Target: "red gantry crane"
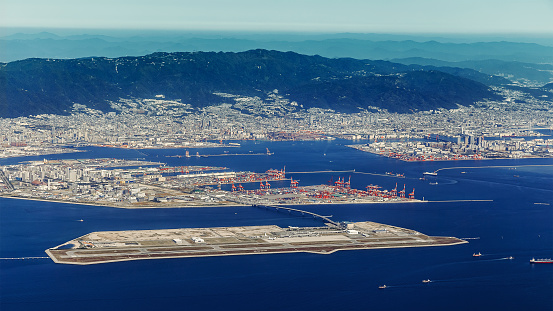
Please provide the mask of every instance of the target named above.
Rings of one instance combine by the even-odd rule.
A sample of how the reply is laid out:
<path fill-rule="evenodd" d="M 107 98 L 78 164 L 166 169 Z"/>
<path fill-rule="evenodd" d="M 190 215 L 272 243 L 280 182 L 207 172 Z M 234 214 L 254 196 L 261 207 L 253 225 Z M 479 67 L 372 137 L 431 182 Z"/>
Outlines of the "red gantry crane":
<path fill-rule="evenodd" d="M 415 199 L 414 195 L 415 197 L 415 188 L 413 188 L 413 190 L 409 195 L 409 199 Z"/>
<path fill-rule="evenodd" d="M 405 192 L 406 194 L 405 185 L 404 183 L 404 187 L 399 193 L 399 197 L 401 198 L 405 198 Z"/>
<path fill-rule="evenodd" d="M 390 196 L 392 197 L 396 197 L 397 195 L 397 182 L 395 185 L 395 189 L 394 187 L 390 192 Z"/>
<path fill-rule="evenodd" d="M 344 187 L 349 189 L 351 186 L 351 176 L 349 176 L 348 182 L 344 182 Z"/>
<path fill-rule="evenodd" d="M 297 188 L 299 181 L 297 180 L 293 180 L 293 178 L 291 178 L 291 183 L 290 187 L 293 188 Z"/>

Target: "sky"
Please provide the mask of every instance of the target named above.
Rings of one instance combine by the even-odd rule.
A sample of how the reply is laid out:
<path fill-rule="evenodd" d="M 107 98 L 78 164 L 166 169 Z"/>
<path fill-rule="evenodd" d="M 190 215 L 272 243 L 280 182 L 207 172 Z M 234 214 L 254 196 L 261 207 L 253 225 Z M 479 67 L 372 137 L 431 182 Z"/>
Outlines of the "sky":
<path fill-rule="evenodd" d="M 128 1 L 106 0 L 83 1 L 75 0 L 0 0 L 0 28 L 25 28 L 110 29 L 124 29 L 236 31 L 273 32 L 309 32 L 408 33 L 457 33 L 532 34 L 553 35 L 553 0 L 366 0 L 160 0 L 136 0 Z"/>

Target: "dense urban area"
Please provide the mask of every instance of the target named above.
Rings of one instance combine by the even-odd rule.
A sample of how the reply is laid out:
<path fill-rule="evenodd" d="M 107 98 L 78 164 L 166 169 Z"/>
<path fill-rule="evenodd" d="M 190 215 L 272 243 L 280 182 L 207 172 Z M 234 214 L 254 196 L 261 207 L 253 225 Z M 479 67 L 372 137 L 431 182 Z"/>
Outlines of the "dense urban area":
<path fill-rule="evenodd" d="M 265 99 L 217 93 L 230 101 L 226 104 L 195 109 L 179 101 L 167 100 L 161 94 L 152 99 L 124 100 L 111 104 L 115 111 L 105 113 L 76 104 L 69 115 L 41 115 L 0 120 L 0 158 L 51 154 L 80 151 L 77 147 L 92 146 L 139 149 L 158 148 L 238 147 L 237 140 L 321 140 L 344 139 L 353 141 L 349 147 L 404 161 L 476 160 L 498 158 L 553 157 L 553 139 L 541 137 L 550 133 L 553 125 L 552 110 L 546 102 L 535 101 L 523 105 L 518 102 L 523 94 L 505 93 L 506 100 L 501 102 L 481 102 L 472 106 L 399 114 L 371 107 L 357 113 L 349 114 L 317 108 L 305 109 L 281 96 L 275 89 Z M 377 185 L 368 185 L 366 190 L 351 189 L 344 177 L 327 185 L 299 187 L 297 180 L 290 179 L 290 187 L 271 189 L 270 181 L 287 179 L 284 169 L 264 172 L 234 172 L 222 167 L 168 167 L 163 163 L 107 159 L 82 159 L 78 160 L 46 160 L 1 166 L 0 171 L 0 192 L 6 196 L 65 201 L 126 207 L 223 205 L 236 204 L 293 204 L 355 202 L 373 202 L 415 200 L 414 191 L 403 189 L 379 190 Z M 203 156 L 185 150 L 179 157 Z M 257 183 L 255 189 L 245 189 L 242 184 Z M 230 185 L 230 191 L 221 190 L 222 185 Z M 354 143 L 363 139 L 364 144 Z"/>
<path fill-rule="evenodd" d="M 551 149 L 551 140 L 540 139 L 537 129 L 551 130 L 553 123 L 553 109 L 548 102 L 525 98 L 524 93 L 504 91 L 506 100 L 501 102 L 481 102 L 469 107 L 460 106 L 456 109 L 445 109 L 415 112 L 410 114 L 389 113 L 385 110 L 372 107 L 352 114 L 317 108 L 303 109 L 298 103 L 288 101 L 275 90 L 263 98 L 216 93 L 228 99 L 230 103 L 194 109 L 180 101 L 166 100 L 162 94 L 153 99 L 122 100 L 110 104 L 115 111 L 106 113 L 75 104 L 71 115 L 39 115 L 28 117 L 0 119 L 0 158 L 7 157 L 72 152 L 63 147 L 91 145 L 138 149 L 155 148 L 216 147 L 230 140 L 319 140 L 339 138 L 354 140 L 367 139 L 380 144 L 368 146 L 377 153 L 384 148 L 397 153 L 414 149 L 421 153 L 444 155 L 443 150 L 453 153 L 470 155 L 491 152 L 490 157 L 549 156 Z M 381 145 L 392 140 L 399 141 L 422 140 L 422 143 Z M 527 136 L 536 136 L 534 140 L 519 139 Z M 528 102 L 521 104 L 522 98 Z"/>

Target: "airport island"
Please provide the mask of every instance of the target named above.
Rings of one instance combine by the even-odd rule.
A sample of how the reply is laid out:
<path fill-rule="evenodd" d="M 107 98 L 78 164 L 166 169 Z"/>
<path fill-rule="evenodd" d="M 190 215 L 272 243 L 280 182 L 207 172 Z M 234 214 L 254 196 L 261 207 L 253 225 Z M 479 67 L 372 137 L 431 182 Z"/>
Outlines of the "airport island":
<path fill-rule="evenodd" d="M 168 166 L 161 162 L 104 158 L 31 161 L 5 166 L 0 171 L 3 186 L 2 197 L 127 208 L 159 208 L 225 206 L 235 205 L 260 207 L 310 215 L 323 220 L 325 224 L 320 227 L 297 227 L 281 228 L 275 225 L 214 228 L 196 228 L 153 230 L 93 232 L 45 251 L 55 263 L 82 265 L 144 259 L 306 252 L 311 253 L 328 254 L 341 250 L 351 250 L 454 245 L 467 242 L 453 237 L 432 237 L 412 230 L 371 222 L 336 222 L 325 216 L 297 209 L 292 207 L 311 204 L 398 203 L 423 202 L 415 199 L 414 190 L 409 193 L 405 188 L 386 190 L 377 185 L 367 185 L 366 190 L 351 188 L 351 178 L 341 177 L 326 184 L 299 186 L 299 180 L 287 178 L 285 169 L 270 169 L 263 173 L 244 171 L 235 172 L 221 166 Z M 273 182 L 278 182 L 281 187 L 270 187 Z M 334 173 L 356 173 L 343 171 Z M 266 157 L 273 154 L 267 151 Z"/>
<path fill-rule="evenodd" d="M 106 159 L 84 159 L 31 161 L 6 166 L 0 171 L 3 185 L 2 197 L 30 199 L 125 208 L 158 208 L 224 206 L 236 205 L 260 207 L 309 215 L 324 220 L 324 227 L 294 227 L 282 228 L 275 225 L 208 228 L 194 228 L 150 230 L 93 232 L 45 251 L 55 263 L 82 265 L 144 259 L 152 259 L 303 252 L 322 254 L 329 254 L 341 250 L 352 250 L 455 245 L 467 242 L 451 237 L 432 237 L 412 230 L 371 222 L 335 222 L 328 217 L 293 208 L 298 205 L 317 204 L 393 203 L 423 202 L 414 198 L 414 190 L 409 193 L 405 188 L 386 190 L 377 185 L 367 185 L 366 190 L 351 188 L 351 178 L 341 177 L 326 184 L 299 186 L 299 180 L 287 178 L 285 169 L 270 169 L 263 173 L 244 171 L 236 172 L 220 166 L 168 166 L 161 162 L 104 158 Z M 278 182 L 281 187 L 270 187 L 273 182 Z M 334 173 L 356 173 L 343 171 Z M 265 156 L 271 156 L 269 150 Z"/>
<path fill-rule="evenodd" d="M 282 228 L 275 225 L 205 228 L 193 228 L 153 230 L 114 231 L 92 232 L 45 251 L 55 263 L 83 265 L 147 259 L 158 259 L 196 257 L 265 254 L 305 252 L 319 254 L 329 254 L 342 250 L 362 250 L 388 248 L 421 247 L 454 245 L 468 242 L 457 238 L 428 236 L 416 231 L 373 222 L 338 223 L 331 221 L 320 227 L 294 227 Z M 271 206 L 266 208 L 286 209 L 288 208 Z M 292 209 L 297 212 L 303 211 Z"/>
<path fill-rule="evenodd" d="M 182 103 L 165 100 L 161 95 L 153 99 L 113 102 L 116 112 L 100 112 L 76 104 L 70 116 L 42 115 L 0 120 L 0 157 L 5 158 L 87 151 L 80 147 L 130 149 L 145 157 L 149 149 L 183 149 L 179 154 L 165 157 L 191 158 L 245 156 L 249 158 L 272 156 L 271 152 L 240 154 L 230 151 L 207 155 L 190 148 L 210 148 L 215 153 L 222 148 L 238 149 L 241 140 L 278 141 L 326 141 L 341 139 L 352 141 L 367 140 L 363 144 L 353 143 L 347 147 L 407 162 L 419 161 L 472 160 L 503 158 L 512 159 L 535 157 L 548 158 L 553 154 L 551 138 L 542 138 L 540 131 L 551 130 L 550 112 L 534 108 L 543 102 L 534 102 L 524 107 L 517 106 L 518 94 L 510 91 L 507 101 L 484 101 L 472 106 L 400 114 L 373 107 L 351 114 L 321 108 L 297 109 L 297 103 L 286 100 L 274 90 L 263 99 L 220 93 L 231 103 L 195 110 Z M 283 168 L 269 169 L 264 172 L 233 171 L 223 166 L 191 165 L 169 166 L 160 159 L 155 161 L 92 158 L 88 159 L 47 159 L 0 166 L 0 197 L 124 208 L 173 208 L 241 205 L 276 206 L 280 209 L 310 204 L 399 203 L 424 202 L 415 198 L 415 190 L 400 184 L 388 190 L 372 183 L 357 189 L 351 187 L 351 175 L 367 173 L 351 171 L 324 171 L 340 176 L 324 184 L 303 185 Z M 341 250 L 437 246 L 454 245 L 468 242 L 452 237 L 435 237 L 411 230 L 371 222 L 335 223 L 325 220 L 326 224 L 320 227 L 245 226 L 241 227 L 92 232 L 46 251 L 55 262 L 67 264 L 89 264 L 145 259 L 305 252 L 320 254 L 328 254 Z M 401 178 L 406 176 L 385 172 L 388 177 Z"/>

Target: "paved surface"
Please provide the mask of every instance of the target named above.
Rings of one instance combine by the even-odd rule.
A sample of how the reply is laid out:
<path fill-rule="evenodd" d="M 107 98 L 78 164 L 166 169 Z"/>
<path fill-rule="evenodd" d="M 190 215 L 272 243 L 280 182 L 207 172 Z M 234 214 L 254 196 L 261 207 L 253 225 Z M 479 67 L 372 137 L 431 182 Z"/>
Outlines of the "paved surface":
<path fill-rule="evenodd" d="M 412 230 L 371 222 L 349 223 L 347 228 L 340 229 L 332 226 L 320 227 L 299 227 L 281 228 L 277 226 L 254 226 L 157 230 L 123 231 L 114 231 L 94 232 L 70 241 L 54 248 L 49 249 L 45 252 L 57 263 L 72 264 L 92 264 L 143 259 L 193 257 L 304 252 L 327 254 L 342 250 L 413 247 L 451 245 L 468 242 L 452 237 L 432 237 Z"/>

